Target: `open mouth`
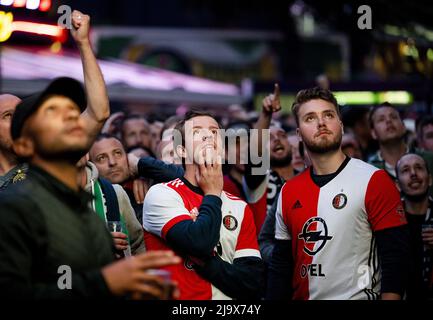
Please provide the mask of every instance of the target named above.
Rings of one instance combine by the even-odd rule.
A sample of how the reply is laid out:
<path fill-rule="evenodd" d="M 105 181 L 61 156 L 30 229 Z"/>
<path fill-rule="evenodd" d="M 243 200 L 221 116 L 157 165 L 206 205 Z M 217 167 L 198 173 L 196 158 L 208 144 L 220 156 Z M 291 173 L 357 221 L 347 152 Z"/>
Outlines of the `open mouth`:
<path fill-rule="evenodd" d="M 280 145 L 278 146 L 273 149 L 273 152 L 277 153 L 280 152 L 280 153 L 284 151 L 284 147 Z"/>
<path fill-rule="evenodd" d="M 409 187 L 415 189 L 420 187 L 422 183 L 421 181 L 414 181 L 409 183 Z"/>

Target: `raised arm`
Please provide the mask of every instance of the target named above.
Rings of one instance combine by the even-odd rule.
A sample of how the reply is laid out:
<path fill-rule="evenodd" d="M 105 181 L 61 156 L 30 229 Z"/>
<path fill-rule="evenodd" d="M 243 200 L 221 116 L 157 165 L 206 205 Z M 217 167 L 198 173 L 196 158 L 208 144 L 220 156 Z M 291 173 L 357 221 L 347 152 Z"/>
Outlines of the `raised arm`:
<path fill-rule="evenodd" d="M 104 123 L 108 118 L 110 114 L 109 102 L 104 79 L 91 46 L 89 38 L 90 16 L 84 14 L 79 11 L 74 10 L 72 14 L 72 21 L 73 29 L 71 30 L 71 34 L 76 43 L 80 53 L 83 68 L 84 82 L 88 105 L 86 109 L 80 116 L 85 120 L 88 133 L 93 140 L 101 130 Z"/>

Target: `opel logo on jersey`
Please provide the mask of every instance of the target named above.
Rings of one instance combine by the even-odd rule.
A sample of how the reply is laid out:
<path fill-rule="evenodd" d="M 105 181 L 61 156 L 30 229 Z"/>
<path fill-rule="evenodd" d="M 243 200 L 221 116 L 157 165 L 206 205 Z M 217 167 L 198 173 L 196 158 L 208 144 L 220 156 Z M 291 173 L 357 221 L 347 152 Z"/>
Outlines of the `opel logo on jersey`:
<path fill-rule="evenodd" d="M 298 234 L 298 239 L 304 239 L 304 249 L 303 247 L 304 252 L 311 256 L 312 256 L 319 252 L 325 245 L 327 241 L 332 239 L 333 237 L 328 235 L 328 229 L 325 220 L 319 217 L 314 217 L 306 221 L 302 229 L 302 233 Z M 316 249 L 310 250 L 307 246 L 308 243 L 315 243 L 320 241 L 320 245 Z M 314 228 L 314 223 L 316 223 L 316 228 Z"/>
<path fill-rule="evenodd" d="M 333 197 L 332 204 L 335 209 L 341 209 L 345 207 L 347 203 L 347 197 L 345 194 L 341 193 Z"/>
<path fill-rule="evenodd" d="M 225 215 L 223 219 L 223 223 L 224 227 L 230 231 L 232 231 L 236 229 L 238 225 L 238 222 L 234 216 L 230 215 Z"/>

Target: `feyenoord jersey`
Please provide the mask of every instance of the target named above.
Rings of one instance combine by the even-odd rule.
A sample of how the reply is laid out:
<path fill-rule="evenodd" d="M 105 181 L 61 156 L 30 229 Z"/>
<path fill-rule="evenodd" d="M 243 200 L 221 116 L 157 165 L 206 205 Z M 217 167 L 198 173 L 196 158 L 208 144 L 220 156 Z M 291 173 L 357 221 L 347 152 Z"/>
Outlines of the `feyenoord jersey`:
<path fill-rule="evenodd" d="M 148 250 L 169 250 L 165 238 L 171 227 L 183 220 L 194 220 L 202 202 L 203 196 L 189 188 L 181 179 L 176 179 L 170 182 L 159 184 L 151 187 L 146 195 L 143 210 L 143 224 L 145 231 L 145 245 Z M 244 201 L 223 191 L 221 195 L 222 205 L 222 220 L 219 243 L 215 249 L 215 253 L 228 263 L 233 263 L 234 258 L 251 257 L 261 257 L 258 247 L 254 223 L 251 211 Z M 197 274 L 192 267 L 190 259 L 185 256 L 180 264 L 163 268 L 171 272 L 172 278 L 178 282 L 181 300 L 190 300 L 231 299 L 217 288 Z"/>
<path fill-rule="evenodd" d="M 270 169 L 266 176 L 257 188 L 253 190 L 249 188 L 244 177 L 243 182 L 243 187 L 246 197 L 246 199 L 252 210 L 256 227 L 257 229 L 257 234 L 259 234 L 267 213 L 271 208 L 274 203 L 281 188 L 285 181 L 274 171 Z"/>
<path fill-rule="evenodd" d="M 292 240 L 292 246 L 294 269 L 292 284 L 295 299 L 378 299 L 380 291 L 380 272 L 375 240 L 372 232 L 405 224 L 406 220 L 398 191 L 386 172 L 357 159 L 351 159 L 338 175 L 322 187 L 318 187 L 311 178 L 311 171 L 307 170 L 285 183 L 279 196 L 276 217 L 276 239 L 285 240 Z"/>

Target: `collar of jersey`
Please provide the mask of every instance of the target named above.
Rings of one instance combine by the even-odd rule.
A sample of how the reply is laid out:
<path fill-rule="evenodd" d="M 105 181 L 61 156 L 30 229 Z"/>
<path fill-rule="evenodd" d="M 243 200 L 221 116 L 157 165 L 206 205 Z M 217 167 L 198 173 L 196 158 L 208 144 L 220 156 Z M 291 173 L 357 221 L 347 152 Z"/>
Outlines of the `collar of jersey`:
<path fill-rule="evenodd" d="M 183 177 L 180 178 L 180 179 L 188 188 L 194 192 L 203 196 L 204 196 L 204 194 L 202 190 L 197 186 L 192 185 L 188 180 Z"/>
<path fill-rule="evenodd" d="M 314 177 L 330 177 L 330 180 L 326 182 L 323 186 L 317 186 L 320 188 L 324 186 L 334 179 L 346 166 L 350 160 L 351 159 L 350 157 L 346 155 L 346 157 L 336 172 L 330 174 L 322 175 L 318 175 L 314 174 L 313 170 L 313 166 L 310 167 L 310 176 L 313 182 L 316 184 L 315 181 Z"/>

